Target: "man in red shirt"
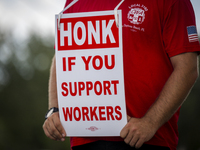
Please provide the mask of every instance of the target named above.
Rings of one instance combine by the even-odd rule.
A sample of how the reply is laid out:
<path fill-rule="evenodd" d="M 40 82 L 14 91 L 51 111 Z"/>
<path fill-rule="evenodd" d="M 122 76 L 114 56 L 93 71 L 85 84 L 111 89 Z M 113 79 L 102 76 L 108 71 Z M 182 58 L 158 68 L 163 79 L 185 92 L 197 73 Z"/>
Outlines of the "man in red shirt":
<path fill-rule="evenodd" d="M 122 18 L 124 70 L 125 93 L 128 118 L 128 123 L 121 131 L 120 137 L 70 137 L 72 149 L 81 148 L 89 149 L 89 146 L 96 150 L 98 146 L 98 141 L 111 141 L 112 145 L 118 146 L 112 149 L 122 149 L 121 147 L 126 147 L 123 149 L 134 149 L 132 147 L 144 149 L 168 149 L 175 150 L 178 142 L 178 129 L 177 124 L 179 115 L 180 107 L 189 93 L 198 76 L 198 67 L 197 62 L 200 49 L 195 22 L 195 18 L 192 6 L 189 0 L 137 0 L 133 1 L 129 0 L 125 0 L 118 9 L 122 9 Z M 71 13 L 97 11 L 109 10 L 113 10 L 121 0 L 105 0 L 101 1 L 89 0 L 80 0 L 75 4 L 63 13 Z M 43 126 L 45 134 L 51 139 L 64 141 L 66 134 L 60 122 L 59 114 L 51 109 L 52 113 L 48 115 Z M 53 59 L 50 75 L 49 88 L 49 109 L 53 107 L 58 107 L 56 84 L 55 58 Z M 71 0 L 66 2 L 67 6 Z M 129 144 L 131 147 L 127 147 Z M 151 147 L 153 145 L 156 147 Z"/>

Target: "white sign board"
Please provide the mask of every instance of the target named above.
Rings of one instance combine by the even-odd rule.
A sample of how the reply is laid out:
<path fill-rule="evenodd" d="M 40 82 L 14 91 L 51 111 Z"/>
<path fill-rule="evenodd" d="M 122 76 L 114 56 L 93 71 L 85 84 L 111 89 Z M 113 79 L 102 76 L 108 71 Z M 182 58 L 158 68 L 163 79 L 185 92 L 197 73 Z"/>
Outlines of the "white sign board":
<path fill-rule="evenodd" d="M 68 136 L 119 136 L 121 130 L 127 122 L 124 89 L 123 62 L 122 35 L 121 11 L 118 11 L 119 19 L 119 28 L 116 26 L 114 16 L 114 11 L 102 11 L 98 12 L 78 13 L 67 14 L 63 14 L 60 20 L 60 30 L 57 26 L 58 15 L 56 15 L 56 36 L 55 41 L 56 61 L 57 83 L 59 110 L 61 122 L 65 129 Z"/>

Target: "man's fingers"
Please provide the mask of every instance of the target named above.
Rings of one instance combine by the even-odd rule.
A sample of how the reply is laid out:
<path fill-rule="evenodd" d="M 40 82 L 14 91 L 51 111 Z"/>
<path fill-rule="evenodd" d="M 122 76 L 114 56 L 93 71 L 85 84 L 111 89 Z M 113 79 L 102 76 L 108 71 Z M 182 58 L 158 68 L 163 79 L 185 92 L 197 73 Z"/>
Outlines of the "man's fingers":
<path fill-rule="evenodd" d="M 132 147 L 134 147 L 138 140 L 140 136 L 140 134 L 138 134 L 135 128 L 129 128 L 127 136 L 124 138 L 124 142 L 127 144 L 128 144 Z M 129 124 L 128 126 L 130 126 Z"/>
<path fill-rule="evenodd" d="M 47 137 L 48 137 L 53 140 L 57 140 L 55 137 L 51 136 L 47 128 L 46 127 L 42 127 L 45 128 L 44 131 Z"/>
<path fill-rule="evenodd" d="M 44 131 L 47 137 L 49 137 L 51 139 L 55 140 L 59 140 L 64 141 L 66 136 L 66 132 L 65 132 L 64 128 L 63 128 L 59 118 L 59 114 L 57 113 L 52 114 L 49 118 L 47 118 L 43 126 Z"/>
<path fill-rule="evenodd" d="M 56 128 L 53 122 L 54 121 L 49 121 L 47 125 L 47 129 L 50 135 L 57 139 L 61 139 L 62 138 L 59 132 Z"/>
<path fill-rule="evenodd" d="M 139 138 L 138 136 L 133 136 L 133 137 L 129 143 L 129 144 L 131 147 L 135 147 L 136 143 L 138 142 Z"/>
<path fill-rule="evenodd" d="M 135 145 L 135 148 L 138 149 L 145 143 L 143 142 L 147 142 L 143 140 L 145 139 L 140 138 Z"/>
<path fill-rule="evenodd" d="M 45 121 L 43 125 L 43 129 L 46 136 L 53 140 L 56 140 L 56 138 L 51 135 L 49 129 L 48 130 L 49 126 L 47 121 Z"/>
<path fill-rule="evenodd" d="M 127 127 L 126 129 L 126 125 L 121 131 L 120 134 L 121 138 L 123 138 L 123 139 L 127 137 L 125 136 L 127 136 L 129 131 Z"/>
<path fill-rule="evenodd" d="M 124 141 L 126 144 L 130 144 L 131 141 L 133 137 L 133 135 L 129 133 L 128 134 L 125 138 Z"/>
<path fill-rule="evenodd" d="M 60 122 L 58 121 L 56 121 L 58 120 L 52 117 L 53 119 L 49 122 L 48 126 L 49 124 L 49 128 L 47 129 L 51 132 L 49 132 L 51 135 L 52 136 L 59 140 L 63 140 L 61 141 L 65 140 L 62 138 L 64 138 L 62 134 L 64 134 L 58 129 L 62 128 L 62 126 Z"/>
<path fill-rule="evenodd" d="M 61 140 L 63 141 L 65 139 L 66 135 L 66 133 L 61 123 L 59 118 L 54 118 L 53 121 L 53 123 L 57 131 L 59 132 Z"/>
<path fill-rule="evenodd" d="M 157 130 L 158 129 L 153 127 L 155 126 L 150 125 L 152 124 L 148 122 L 142 118 L 132 118 L 128 116 L 127 115 L 128 122 L 122 130 L 121 129 L 120 136 L 125 140 L 123 141 L 133 147 L 138 148 L 140 148 L 144 143 L 145 142 L 150 140 L 156 132 Z"/>

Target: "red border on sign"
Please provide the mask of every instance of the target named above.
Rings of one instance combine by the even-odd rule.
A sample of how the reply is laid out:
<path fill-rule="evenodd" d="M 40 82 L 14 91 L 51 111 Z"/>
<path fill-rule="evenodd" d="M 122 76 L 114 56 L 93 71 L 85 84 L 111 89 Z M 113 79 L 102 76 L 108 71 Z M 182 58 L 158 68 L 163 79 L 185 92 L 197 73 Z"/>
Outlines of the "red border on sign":
<path fill-rule="evenodd" d="M 102 20 L 105 20 L 106 22 L 106 26 L 107 26 L 109 21 L 112 20 L 114 20 L 114 15 L 106 15 L 104 16 L 93 16 L 89 17 L 71 18 L 62 18 L 60 21 L 60 23 L 64 23 L 64 30 L 68 30 L 67 27 L 68 22 L 70 22 L 72 31 L 71 30 L 72 40 L 72 45 L 68 45 L 68 37 L 64 37 L 64 46 L 61 46 L 60 43 L 60 31 L 61 30 L 57 29 L 57 39 L 58 51 L 73 50 L 93 49 L 108 48 L 115 48 L 119 47 L 119 30 L 115 23 L 115 21 L 113 24 L 111 28 L 112 33 L 115 40 L 115 43 L 111 43 L 111 42 L 108 35 L 105 42 L 107 43 L 103 43 L 102 34 Z M 85 25 L 86 31 L 86 37 L 85 42 L 81 45 L 77 45 L 73 37 L 73 29 L 76 23 L 80 21 Z M 87 22 L 90 21 L 91 21 L 93 25 L 95 30 L 97 20 L 99 21 L 100 25 L 100 43 L 96 43 L 94 38 L 92 35 L 92 44 L 88 44 L 88 35 Z M 78 29 L 78 38 L 80 38 L 82 37 L 82 33 L 81 29 Z"/>

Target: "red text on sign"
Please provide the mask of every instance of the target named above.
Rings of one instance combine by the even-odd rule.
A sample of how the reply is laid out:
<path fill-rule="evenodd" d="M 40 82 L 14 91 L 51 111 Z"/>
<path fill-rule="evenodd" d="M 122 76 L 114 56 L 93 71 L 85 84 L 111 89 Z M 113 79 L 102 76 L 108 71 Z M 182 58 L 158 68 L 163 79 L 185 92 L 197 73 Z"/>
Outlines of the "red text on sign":
<path fill-rule="evenodd" d="M 62 107 L 62 109 L 64 116 L 65 121 L 84 121 L 92 121 L 94 120 L 99 121 L 114 120 L 118 120 L 118 121 L 122 119 L 121 107 L 119 106 L 111 107 L 113 106 L 95 106 L 93 107 Z"/>
<path fill-rule="evenodd" d="M 99 70 L 103 68 L 104 65 L 105 67 L 105 68 L 110 70 L 114 68 L 115 66 L 115 55 L 107 56 L 109 55 L 104 55 L 104 57 L 100 56 L 101 55 L 97 55 L 93 57 L 91 56 L 86 57 L 84 56 L 81 57 L 85 66 L 85 70 L 89 70 L 89 65 L 92 64 L 92 66 L 95 70 Z M 63 71 L 72 71 L 72 66 L 76 65 L 75 64 L 76 57 L 67 57 L 69 58 L 63 57 L 62 60 L 63 67 Z"/>
<path fill-rule="evenodd" d="M 105 55 L 104 58 L 104 60 L 101 56 L 97 55 L 93 57 L 93 58 L 91 57 L 93 56 L 88 56 L 86 59 L 85 56 L 82 56 L 82 58 L 84 62 L 85 66 L 85 70 L 89 70 L 89 66 L 90 60 L 92 61 L 92 64 L 92 65 L 95 70 L 99 70 L 102 69 L 104 63 L 105 67 L 105 68 L 109 69 L 113 69 L 115 66 L 115 55 L 111 55 L 111 64 L 109 65 L 108 55 Z M 98 61 L 98 66 L 97 64 Z M 91 60 L 91 59 L 91 58 L 93 59 Z"/>
<path fill-rule="evenodd" d="M 94 83 L 90 81 L 82 82 L 72 82 L 66 83 L 68 82 L 63 82 L 61 86 L 62 90 L 62 95 L 65 97 L 70 95 L 73 96 L 82 96 L 84 91 L 85 96 L 86 94 L 88 97 L 91 93 L 92 92 L 96 95 L 117 95 L 117 85 L 119 84 L 119 80 L 114 80 L 110 81 L 104 81 L 102 82 L 98 81 L 94 82 Z"/>

